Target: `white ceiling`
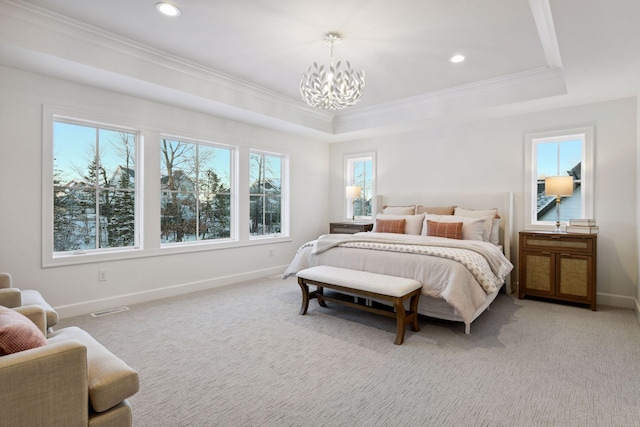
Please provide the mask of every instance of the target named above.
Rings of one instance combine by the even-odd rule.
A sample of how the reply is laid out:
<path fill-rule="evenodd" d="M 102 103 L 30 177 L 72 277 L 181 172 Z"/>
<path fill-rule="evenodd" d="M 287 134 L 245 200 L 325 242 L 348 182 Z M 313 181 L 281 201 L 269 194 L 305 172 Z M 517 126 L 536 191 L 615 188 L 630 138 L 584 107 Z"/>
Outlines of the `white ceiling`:
<path fill-rule="evenodd" d="M 18 67 L 174 104 L 268 127 L 309 134 L 329 141 L 358 137 L 370 131 L 403 122 L 408 124 L 487 109 L 517 111 L 546 108 L 634 95 L 640 90 L 640 0 L 361 0 L 325 0 L 321 2 L 294 0 L 176 0 L 183 14 L 175 19 L 157 13 L 154 0 L 5 0 L 0 3 L 0 64 Z M 367 77 L 365 92 L 359 104 L 341 112 L 317 112 L 299 100 L 299 76 L 315 61 L 328 64 L 329 48 L 321 38 L 328 31 L 339 31 L 345 41 L 335 46 L 336 59 L 349 60 L 355 69 L 364 69 Z M 448 59 L 459 52 L 468 58 L 462 64 L 452 64 Z"/>

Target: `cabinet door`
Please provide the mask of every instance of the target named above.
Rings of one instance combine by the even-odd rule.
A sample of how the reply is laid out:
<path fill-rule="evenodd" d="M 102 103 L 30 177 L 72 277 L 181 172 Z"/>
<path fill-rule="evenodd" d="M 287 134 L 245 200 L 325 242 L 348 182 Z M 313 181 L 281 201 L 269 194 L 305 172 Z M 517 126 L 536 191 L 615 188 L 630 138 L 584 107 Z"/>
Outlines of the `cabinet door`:
<path fill-rule="evenodd" d="M 554 288 L 555 276 L 555 254 L 547 252 L 527 252 L 524 252 L 524 268 L 525 292 L 528 294 L 545 296 L 546 295 L 554 296 L 555 292 Z"/>
<path fill-rule="evenodd" d="M 592 269 L 593 257 L 580 255 L 568 254 L 558 254 L 557 257 L 558 268 L 557 273 L 557 295 L 563 297 L 570 297 L 572 300 L 581 299 L 588 302 L 590 298 L 590 290 L 593 285 Z"/>

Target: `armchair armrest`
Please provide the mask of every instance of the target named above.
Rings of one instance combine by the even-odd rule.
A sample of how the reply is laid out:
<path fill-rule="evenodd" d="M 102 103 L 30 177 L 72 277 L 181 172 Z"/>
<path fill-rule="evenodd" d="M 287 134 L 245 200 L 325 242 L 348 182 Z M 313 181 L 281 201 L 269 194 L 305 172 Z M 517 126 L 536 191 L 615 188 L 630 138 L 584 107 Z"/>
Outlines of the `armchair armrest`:
<path fill-rule="evenodd" d="M 0 357 L 0 406 L 2 410 L 3 424 L 10 425 L 87 426 L 88 420 L 88 396 L 86 347 L 76 340 L 68 340 L 63 342 L 53 343 L 37 348 Z"/>
<path fill-rule="evenodd" d="M 10 274 L 4 272 L 0 272 L 0 289 L 9 288 L 11 288 L 12 284 L 12 278 Z"/>
<path fill-rule="evenodd" d="M 22 304 L 21 292 L 20 289 L 14 288 L 0 288 L 0 305 L 8 308 L 12 308 L 21 306 Z"/>
<path fill-rule="evenodd" d="M 30 306 L 24 306 L 12 308 L 16 311 L 22 314 L 30 319 L 43 333 L 46 338 L 47 334 L 47 320 L 45 310 L 39 306 L 32 305 Z"/>

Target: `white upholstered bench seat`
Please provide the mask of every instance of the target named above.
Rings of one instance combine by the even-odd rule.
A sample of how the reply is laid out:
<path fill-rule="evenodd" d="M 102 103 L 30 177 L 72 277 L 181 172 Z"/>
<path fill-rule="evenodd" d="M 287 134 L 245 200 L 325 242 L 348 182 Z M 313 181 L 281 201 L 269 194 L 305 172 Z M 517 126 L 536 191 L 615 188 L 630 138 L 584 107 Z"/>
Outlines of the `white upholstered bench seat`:
<path fill-rule="evenodd" d="M 413 331 L 420 331 L 417 319 L 417 308 L 422 284 L 412 279 L 323 265 L 302 270 L 296 274 L 302 291 L 302 306 L 299 314 L 303 315 L 307 312 L 310 299 L 318 299 L 319 306 L 326 307 L 326 301 L 332 302 L 395 318 L 397 322 L 396 338 L 395 344 L 403 344 L 406 323 L 409 322 Z M 389 301 L 393 303 L 394 311 L 385 310 L 378 308 L 362 305 L 339 298 L 335 298 L 324 294 L 325 287 L 339 292 Z M 405 310 L 403 302 L 410 298 L 409 311 Z M 313 292 L 309 292 L 308 285 L 314 285 L 317 289 Z"/>

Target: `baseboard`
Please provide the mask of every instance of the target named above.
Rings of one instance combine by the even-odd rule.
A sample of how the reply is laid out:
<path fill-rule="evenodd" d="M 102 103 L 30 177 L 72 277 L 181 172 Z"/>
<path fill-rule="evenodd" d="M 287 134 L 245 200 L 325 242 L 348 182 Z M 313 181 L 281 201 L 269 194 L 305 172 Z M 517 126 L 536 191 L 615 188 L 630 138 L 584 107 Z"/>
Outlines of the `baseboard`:
<path fill-rule="evenodd" d="M 640 303 L 633 297 L 617 295 L 613 294 L 601 293 L 597 293 L 596 297 L 598 305 L 604 305 L 623 308 L 634 309 L 636 310 L 636 313 L 640 323 Z M 520 283 L 516 282 L 512 286 L 513 296 L 517 297 L 517 290 Z"/>
<path fill-rule="evenodd" d="M 637 303 L 634 297 L 625 296 L 609 294 L 601 293 L 597 293 L 597 304 L 631 309 L 636 309 Z"/>
<path fill-rule="evenodd" d="M 162 288 L 116 296 L 97 300 L 93 300 L 69 305 L 54 307 L 61 319 L 88 314 L 95 311 L 136 304 L 190 293 L 194 292 L 237 284 L 243 282 L 267 277 L 283 273 L 287 266 L 280 266 L 267 269 L 254 271 L 233 275 L 218 277 L 200 281 L 174 285 Z"/>

